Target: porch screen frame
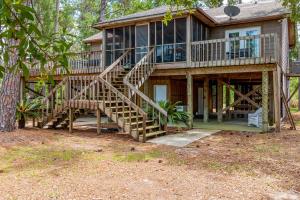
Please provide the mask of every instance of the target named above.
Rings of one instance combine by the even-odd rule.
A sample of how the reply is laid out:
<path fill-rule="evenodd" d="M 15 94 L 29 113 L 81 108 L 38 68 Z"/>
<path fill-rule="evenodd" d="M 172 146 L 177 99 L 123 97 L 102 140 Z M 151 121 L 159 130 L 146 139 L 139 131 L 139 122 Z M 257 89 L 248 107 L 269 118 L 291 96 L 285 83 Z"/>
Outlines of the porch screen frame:
<path fill-rule="evenodd" d="M 105 57 L 105 61 L 104 66 L 107 67 L 110 65 L 122 55 L 126 50 L 130 49 L 134 49 L 135 47 L 133 46 L 132 37 L 133 27 L 135 32 L 135 27 L 134 27 L 130 25 L 128 26 L 115 27 L 113 28 L 105 29 L 105 36 L 104 34 L 105 45 L 104 49 L 105 49 L 104 53 L 103 53 Z M 116 48 L 116 29 L 122 29 L 122 44 L 121 44 L 120 48 Z M 109 50 L 107 47 L 108 31 L 112 31 L 112 44 L 110 44 L 111 48 Z M 129 38 L 126 38 L 126 28 L 128 28 L 128 30 Z M 129 59 L 131 64 L 135 63 L 133 59 L 134 59 L 134 57 Z M 111 54 L 110 61 L 108 61 L 107 56 L 109 52 L 110 56 Z M 130 45 L 127 48 L 126 44 Z M 126 39 L 130 41 L 126 42 Z M 118 55 L 117 53 L 118 51 Z"/>
<path fill-rule="evenodd" d="M 147 49 L 145 52 L 143 52 L 139 53 L 142 55 L 144 53 L 145 55 L 149 52 L 150 42 L 150 24 L 148 21 L 147 23 L 137 24 L 135 26 L 135 55 L 134 53 L 135 57 L 135 63 L 137 63 L 140 61 L 137 58 L 137 50 L 138 48 L 142 48 L 143 47 Z M 147 26 L 147 46 L 138 47 L 137 44 L 137 27 L 139 26 Z M 142 59 L 144 56 L 141 56 Z"/>
<path fill-rule="evenodd" d="M 172 63 L 177 62 L 186 62 L 187 58 L 187 43 L 188 43 L 187 39 L 188 39 L 186 31 L 184 31 L 185 33 L 185 39 L 184 37 L 185 42 L 178 42 L 177 44 L 177 20 L 180 20 L 185 19 L 185 26 L 184 30 L 188 29 L 187 28 L 188 18 L 186 17 L 179 17 L 172 19 L 173 25 L 173 42 L 171 43 L 165 43 L 165 34 L 164 36 L 165 30 L 165 26 L 162 21 L 155 21 L 150 23 L 155 23 L 155 46 L 154 44 L 156 54 L 155 58 L 156 58 L 155 62 L 158 64 Z M 173 58 L 169 61 L 165 61 L 165 49 L 169 46 L 171 46 L 173 54 L 172 53 Z M 177 51 L 176 52 L 176 47 L 179 47 L 180 45 L 183 50 L 185 55 L 183 60 L 180 60 L 176 59 L 176 55 Z M 161 25 L 161 43 L 158 44 L 158 37 L 157 33 L 158 27 L 158 23 L 160 27 Z M 158 61 L 158 53 L 160 57 L 161 56 Z M 150 24 L 149 27 L 149 31 L 151 31 L 150 28 Z M 148 39 L 151 40 L 151 38 Z"/>

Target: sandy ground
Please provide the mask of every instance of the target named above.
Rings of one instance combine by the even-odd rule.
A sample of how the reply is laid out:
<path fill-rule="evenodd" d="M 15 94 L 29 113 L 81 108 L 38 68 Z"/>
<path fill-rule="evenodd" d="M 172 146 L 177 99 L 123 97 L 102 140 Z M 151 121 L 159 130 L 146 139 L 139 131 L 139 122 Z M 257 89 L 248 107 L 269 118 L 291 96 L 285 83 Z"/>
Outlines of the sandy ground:
<path fill-rule="evenodd" d="M 126 135 L 116 133 L 97 135 L 94 130 L 75 131 L 72 135 L 62 130 L 49 130 L 28 129 L 12 133 L 0 133 L 0 199 L 37 199 L 92 199 L 96 200 L 105 199 L 241 199 L 280 199 L 281 195 L 287 199 L 299 199 L 300 185 L 300 131 L 284 131 L 279 134 L 261 134 L 246 132 L 242 133 L 226 131 L 195 142 L 186 147 L 178 148 L 147 143 L 143 144 L 134 141 Z"/>

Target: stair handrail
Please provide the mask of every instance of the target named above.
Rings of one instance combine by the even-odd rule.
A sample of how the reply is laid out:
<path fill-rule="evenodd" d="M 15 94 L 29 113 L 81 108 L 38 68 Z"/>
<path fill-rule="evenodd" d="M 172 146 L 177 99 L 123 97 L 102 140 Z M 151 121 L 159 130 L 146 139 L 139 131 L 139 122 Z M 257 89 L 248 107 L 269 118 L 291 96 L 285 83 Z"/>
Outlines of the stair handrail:
<path fill-rule="evenodd" d="M 167 119 L 168 115 L 166 111 L 162 108 L 150 98 L 138 89 L 144 83 L 142 82 L 148 79 L 148 78 L 154 70 L 155 68 L 154 57 L 155 59 L 155 50 L 153 47 L 133 68 L 128 74 L 124 77 L 123 82 L 131 91 L 129 91 L 129 98 L 130 98 L 135 94 L 146 102 L 147 102 L 148 105 L 152 106 L 152 108 L 158 111 L 159 115 L 159 121 L 162 125 L 163 124 L 167 122 L 161 123 L 160 114 L 161 114 Z M 141 70 L 142 74 L 139 74 Z"/>
<path fill-rule="evenodd" d="M 100 74 L 95 77 L 99 76 L 99 77 L 104 80 L 106 79 L 107 81 L 107 77 L 110 72 L 115 68 L 118 67 L 121 62 L 123 62 L 123 59 L 130 53 L 130 49 L 127 50 L 123 53 L 125 54 L 123 54 L 115 61 L 109 66 Z M 87 87 L 71 99 L 74 99 L 72 100 L 79 98 L 77 97 L 83 95 L 83 93 L 85 93 L 88 88 L 91 87 L 97 83 L 97 80 L 94 80 L 94 81 L 90 83 Z"/>
<path fill-rule="evenodd" d="M 46 106 L 45 108 L 41 110 L 42 114 L 42 123 L 46 123 L 46 122 L 48 119 L 48 117 L 53 118 L 56 114 L 56 113 L 60 112 L 68 106 L 68 87 L 65 87 L 65 89 L 62 87 L 68 84 L 69 77 L 65 77 L 61 82 L 52 89 L 48 95 L 41 100 L 41 103 Z M 60 96 L 62 103 L 62 105 L 58 106 L 57 105 L 58 96 L 54 94 L 57 94 L 60 89 Z M 45 121 L 45 117 L 47 117 L 46 119 Z"/>
<path fill-rule="evenodd" d="M 120 64 L 124 63 L 127 58 L 127 55 L 128 57 L 131 51 L 131 49 L 127 49 L 120 57 L 104 70 L 100 75 L 101 78 L 103 78 L 107 79 L 107 76 L 114 71 L 116 71 L 116 69 L 119 69 L 120 65 Z"/>
<path fill-rule="evenodd" d="M 121 98 L 123 102 L 124 102 L 131 108 L 143 117 L 143 140 L 145 143 L 146 137 L 146 127 L 147 113 L 138 106 L 127 97 L 110 83 L 112 73 L 118 72 L 116 70 L 116 69 L 120 69 L 121 65 L 129 54 L 131 50 L 129 49 L 121 56 L 107 68 L 99 75 L 94 77 L 94 80 L 79 93 L 70 99 L 72 100 L 76 100 L 81 96 L 86 93 L 88 89 L 93 87 L 100 82 L 102 84 L 106 87 L 109 88 L 109 91 L 113 92 L 116 96 Z"/>

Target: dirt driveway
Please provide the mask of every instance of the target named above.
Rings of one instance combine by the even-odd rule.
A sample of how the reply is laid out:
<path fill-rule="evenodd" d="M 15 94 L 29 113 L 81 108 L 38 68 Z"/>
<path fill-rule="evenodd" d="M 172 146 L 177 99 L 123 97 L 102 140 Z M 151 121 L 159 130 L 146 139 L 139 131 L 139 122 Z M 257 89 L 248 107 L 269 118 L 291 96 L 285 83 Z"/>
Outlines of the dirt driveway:
<path fill-rule="evenodd" d="M 268 199 L 283 196 L 296 199 L 300 191 L 300 133 L 296 131 L 285 131 L 279 134 L 262 134 L 230 132 L 223 132 L 193 143 L 187 147 L 179 148 L 134 142 L 130 137 L 122 134 L 108 134 L 98 135 L 92 131 L 76 131 L 73 135 L 61 130 L 48 130 L 28 129 L 11 133 L 0 133 L 0 199 L 34 199 L 38 200 L 49 199 L 92 199 L 96 200 L 105 199 L 241 199 Z"/>

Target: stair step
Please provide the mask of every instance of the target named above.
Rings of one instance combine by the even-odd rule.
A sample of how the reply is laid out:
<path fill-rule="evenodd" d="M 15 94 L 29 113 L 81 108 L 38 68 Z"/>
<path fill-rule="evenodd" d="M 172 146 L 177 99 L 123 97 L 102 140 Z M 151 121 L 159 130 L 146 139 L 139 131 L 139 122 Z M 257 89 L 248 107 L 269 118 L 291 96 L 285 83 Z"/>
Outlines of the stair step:
<path fill-rule="evenodd" d="M 154 132 L 148 133 L 146 134 L 146 138 L 151 138 L 163 135 L 167 134 L 166 133 L 166 131 L 156 131 Z M 143 137 L 141 134 L 139 137 L 139 141 L 143 141 Z"/>
<path fill-rule="evenodd" d="M 143 121 L 139 121 L 137 122 L 131 122 L 131 125 L 133 125 L 140 124 L 138 125 L 143 124 Z M 153 123 L 155 121 L 151 120 L 147 120 L 146 123 L 147 124 Z M 128 122 L 124 123 L 127 125 L 130 125 L 130 123 Z"/>
<path fill-rule="evenodd" d="M 153 129 L 157 129 L 161 128 L 157 125 L 154 125 L 150 126 L 146 126 L 146 131 L 148 131 Z M 137 129 L 132 129 L 132 131 L 134 131 L 138 130 L 140 134 L 141 134 L 141 133 L 143 130 L 143 128 L 141 127 Z"/>

